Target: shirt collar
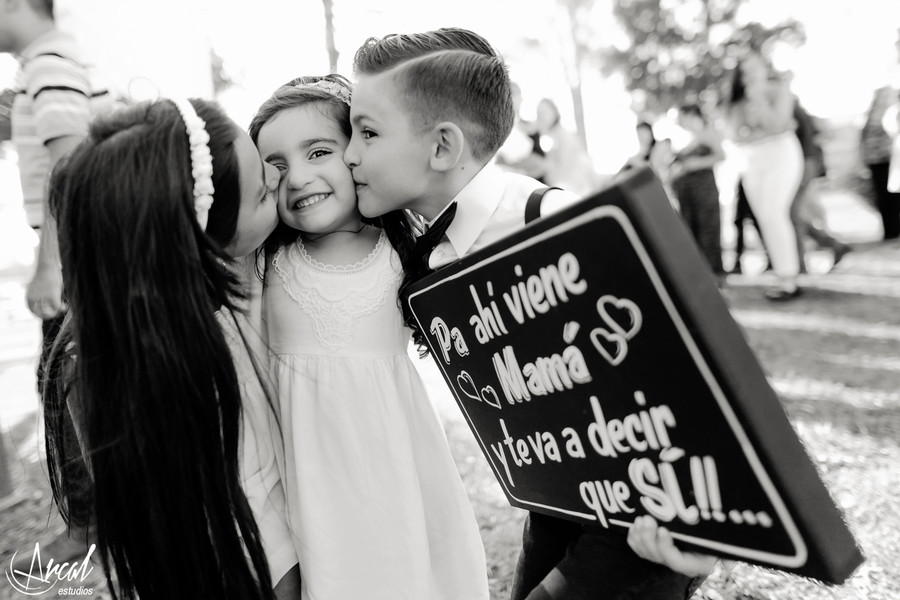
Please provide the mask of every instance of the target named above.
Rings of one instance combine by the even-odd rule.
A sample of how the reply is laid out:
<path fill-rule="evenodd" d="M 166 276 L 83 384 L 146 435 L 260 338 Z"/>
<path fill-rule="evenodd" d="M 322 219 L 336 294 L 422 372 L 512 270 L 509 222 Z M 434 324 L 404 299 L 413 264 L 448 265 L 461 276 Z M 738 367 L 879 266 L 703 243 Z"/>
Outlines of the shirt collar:
<path fill-rule="evenodd" d="M 465 256 L 485 228 L 502 200 L 505 188 L 504 173 L 492 163 L 488 163 L 481 170 L 456 196 L 453 201 L 457 203 L 457 212 L 445 234 L 459 257 Z"/>

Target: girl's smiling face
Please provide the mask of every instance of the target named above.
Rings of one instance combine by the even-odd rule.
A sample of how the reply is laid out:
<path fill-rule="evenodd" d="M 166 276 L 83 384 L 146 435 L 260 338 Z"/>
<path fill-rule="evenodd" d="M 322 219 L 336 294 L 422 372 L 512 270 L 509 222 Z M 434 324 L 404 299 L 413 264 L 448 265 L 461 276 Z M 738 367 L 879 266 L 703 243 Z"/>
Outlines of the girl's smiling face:
<path fill-rule="evenodd" d="M 361 226 L 354 183 L 350 169 L 344 163 L 342 157 L 349 141 L 337 122 L 314 101 L 278 113 L 260 129 L 257 141 L 259 152 L 265 161 L 278 169 L 281 177 L 278 196 L 278 214 L 282 221 L 294 229 L 313 234 L 323 234 L 345 229 L 354 229 Z"/>

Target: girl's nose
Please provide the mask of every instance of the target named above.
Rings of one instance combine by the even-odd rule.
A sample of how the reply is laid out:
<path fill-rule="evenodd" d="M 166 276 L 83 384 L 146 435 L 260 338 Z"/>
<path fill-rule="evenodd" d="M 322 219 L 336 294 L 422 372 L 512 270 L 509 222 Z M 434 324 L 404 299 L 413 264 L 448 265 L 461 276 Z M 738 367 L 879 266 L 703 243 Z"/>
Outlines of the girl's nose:
<path fill-rule="evenodd" d="M 291 165 L 284 176 L 286 180 L 288 189 L 295 190 L 301 190 L 315 179 L 314 169 L 308 167 L 304 168 L 299 168 L 295 165 Z"/>

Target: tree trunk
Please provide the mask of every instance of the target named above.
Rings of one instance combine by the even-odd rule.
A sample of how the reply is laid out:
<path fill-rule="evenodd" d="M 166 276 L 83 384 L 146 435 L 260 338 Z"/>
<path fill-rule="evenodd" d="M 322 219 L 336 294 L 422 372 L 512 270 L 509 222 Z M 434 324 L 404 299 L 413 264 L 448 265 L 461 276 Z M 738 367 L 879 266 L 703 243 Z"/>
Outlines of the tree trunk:
<path fill-rule="evenodd" d="M 573 112 L 577 133 L 584 147 L 587 148 L 587 140 L 581 79 L 581 74 L 585 51 L 579 40 L 577 28 L 577 2 L 566 2 L 566 12 L 572 44 L 572 64 L 567 70 L 567 76 L 573 103 Z"/>
<path fill-rule="evenodd" d="M 325 30 L 326 48 L 328 53 L 329 65 L 329 72 L 336 73 L 338 68 L 338 61 L 339 53 L 336 47 L 334 33 L 335 33 L 333 13 L 333 0 L 323 0 L 324 13 L 325 19 Z"/>
<path fill-rule="evenodd" d="M 580 81 L 570 83 L 570 90 L 573 102 L 573 113 L 578 134 L 586 149 L 587 147 L 587 139 L 584 113 L 583 96 Z"/>

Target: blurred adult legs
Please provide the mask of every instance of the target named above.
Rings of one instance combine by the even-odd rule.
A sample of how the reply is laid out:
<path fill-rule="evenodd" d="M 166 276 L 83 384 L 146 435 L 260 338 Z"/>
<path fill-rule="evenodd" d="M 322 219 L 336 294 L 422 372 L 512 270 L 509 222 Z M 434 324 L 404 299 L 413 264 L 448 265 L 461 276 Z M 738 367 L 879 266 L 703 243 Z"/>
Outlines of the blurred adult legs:
<path fill-rule="evenodd" d="M 800 266 L 796 236 L 790 216 L 790 208 L 801 182 L 803 171 L 803 157 L 799 142 L 793 132 L 746 145 L 743 149 L 746 153 L 746 169 L 742 176 L 742 182 L 751 208 L 755 214 L 775 272 L 787 287 L 795 286 Z"/>
<path fill-rule="evenodd" d="M 719 275 L 724 274 L 721 253 L 721 229 L 719 193 L 713 172 L 710 170 L 692 173 L 674 181 L 672 185 L 679 202 L 679 212 L 691 232 L 714 274 Z"/>
<path fill-rule="evenodd" d="M 900 238 L 900 193 L 892 193 L 887 190 L 889 163 L 869 164 L 876 201 L 876 207 L 881 216 L 884 230 L 884 240 Z"/>

